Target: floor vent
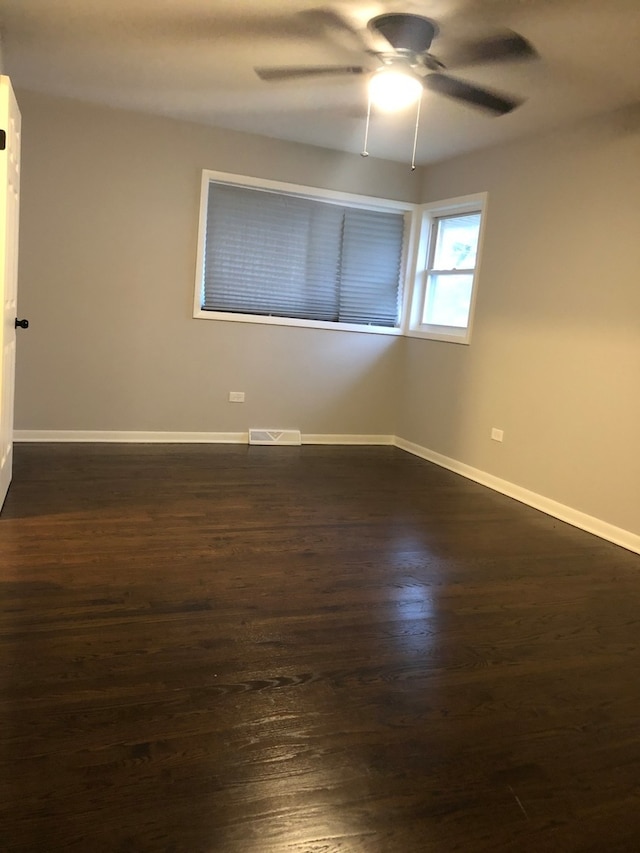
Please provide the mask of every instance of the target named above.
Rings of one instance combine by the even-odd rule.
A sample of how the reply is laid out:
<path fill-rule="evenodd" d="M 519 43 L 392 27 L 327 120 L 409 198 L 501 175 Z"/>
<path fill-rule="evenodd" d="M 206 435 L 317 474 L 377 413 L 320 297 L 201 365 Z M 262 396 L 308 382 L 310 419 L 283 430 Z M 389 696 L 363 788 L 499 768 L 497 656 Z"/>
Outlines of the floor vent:
<path fill-rule="evenodd" d="M 301 445 L 301 434 L 299 430 L 283 429 L 249 429 L 249 444 L 254 445 Z"/>

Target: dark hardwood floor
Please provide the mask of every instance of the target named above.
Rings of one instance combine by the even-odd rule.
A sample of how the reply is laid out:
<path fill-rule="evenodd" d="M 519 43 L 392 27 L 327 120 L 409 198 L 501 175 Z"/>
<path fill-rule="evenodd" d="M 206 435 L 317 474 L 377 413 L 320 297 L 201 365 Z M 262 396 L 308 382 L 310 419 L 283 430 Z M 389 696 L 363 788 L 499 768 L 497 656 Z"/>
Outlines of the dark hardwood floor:
<path fill-rule="evenodd" d="M 9 853 L 434 853 L 501 851 L 547 853 L 640 851 L 640 558 L 394 448 L 197 446 L 17 445 L 13 482 L 0 522 L 1 803 L 0 850 Z"/>

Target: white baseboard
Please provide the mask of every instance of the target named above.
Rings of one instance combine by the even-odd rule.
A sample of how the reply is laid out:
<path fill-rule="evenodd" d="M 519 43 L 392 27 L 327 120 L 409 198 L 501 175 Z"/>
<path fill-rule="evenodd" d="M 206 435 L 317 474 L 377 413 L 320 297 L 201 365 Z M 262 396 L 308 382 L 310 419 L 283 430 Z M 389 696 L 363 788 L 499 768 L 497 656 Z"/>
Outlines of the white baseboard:
<path fill-rule="evenodd" d="M 235 444 L 248 443 L 248 432 L 229 433 L 215 432 L 173 432 L 151 431 L 79 430 L 14 430 L 14 442 L 46 442 L 57 443 L 61 442 L 110 443 L 228 443 Z"/>
<path fill-rule="evenodd" d="M 211 443 L 248 444 L 249 438 L 248 432 L 227 433 L 219 432 L 186 432 L 87 430 L 14 430 L 14 442 L 33 442 L 138 443 Z M 389 435 L 328 434 L 302 434 L 302 444 L 351 445 L 393 445 L 396 437 Z"/>
<path fill-rule="evenodd" d="M 302 434 L 302 444 L 339 445 L 364 445 L 387 446 L 393 446 L 395 442 L 395 437 L 391 435 L 344 434 Z"/>
<path fill-rule="evenodd" d="M 531 491 L 468 465 L 396 436 L 395 446 L 412 454 L 452 471 L 530 506 L 562 521 L 636 553 L 640 554 L 640 536 Z"/>

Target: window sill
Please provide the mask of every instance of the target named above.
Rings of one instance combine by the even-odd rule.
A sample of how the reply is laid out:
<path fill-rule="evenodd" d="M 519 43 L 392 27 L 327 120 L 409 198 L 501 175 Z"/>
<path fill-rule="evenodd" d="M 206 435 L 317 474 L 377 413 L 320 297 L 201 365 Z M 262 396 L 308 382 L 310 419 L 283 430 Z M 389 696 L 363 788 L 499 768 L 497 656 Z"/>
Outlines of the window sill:
<path fill-rule="evenodd" d="M 405 334 L 406 337 L 429 340 L 445 342 L 465 345 L 469 345 L 470 341 L 470 329 L 463 329 L 458 332 L 454 331 L 450 331 L 443 327 L 443 331 L 437 331 L 433 329 L 420 329 L 416 328 L 407 330 Z"/>
<path fill-rule="evenodd" d="M 391 336 L 398 336 L 402 334 L 401 329 L 396 327 L 370 326 L 293 318 L 242 314 L 197 310 L 193 315 L 195 319 L 214 320 L 254 324 L 284 326 L 303 328 L 309 328 L 325 330 L 355 332 L 367 334 L 375 334 Z"/>

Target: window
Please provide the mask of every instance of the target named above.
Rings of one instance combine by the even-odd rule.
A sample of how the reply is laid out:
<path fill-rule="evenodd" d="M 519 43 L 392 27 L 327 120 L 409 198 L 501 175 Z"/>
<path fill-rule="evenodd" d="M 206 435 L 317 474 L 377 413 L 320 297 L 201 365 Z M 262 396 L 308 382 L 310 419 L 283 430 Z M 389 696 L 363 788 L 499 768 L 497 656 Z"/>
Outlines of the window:
<path fill-rule="evenodd" d="M 483 219 L 486 198 L 485 194 L 424 206 L 422 230 L 415 283 L 412 298 L 408 335 L 464 343 L 469 343 L 473 315 Z"/>
<path fill-rule="evenodd" d="M 404 280 L 413 205 L 205 171 L 203 175 L 195 317 L 308 326 L 399 334 Z"/>

